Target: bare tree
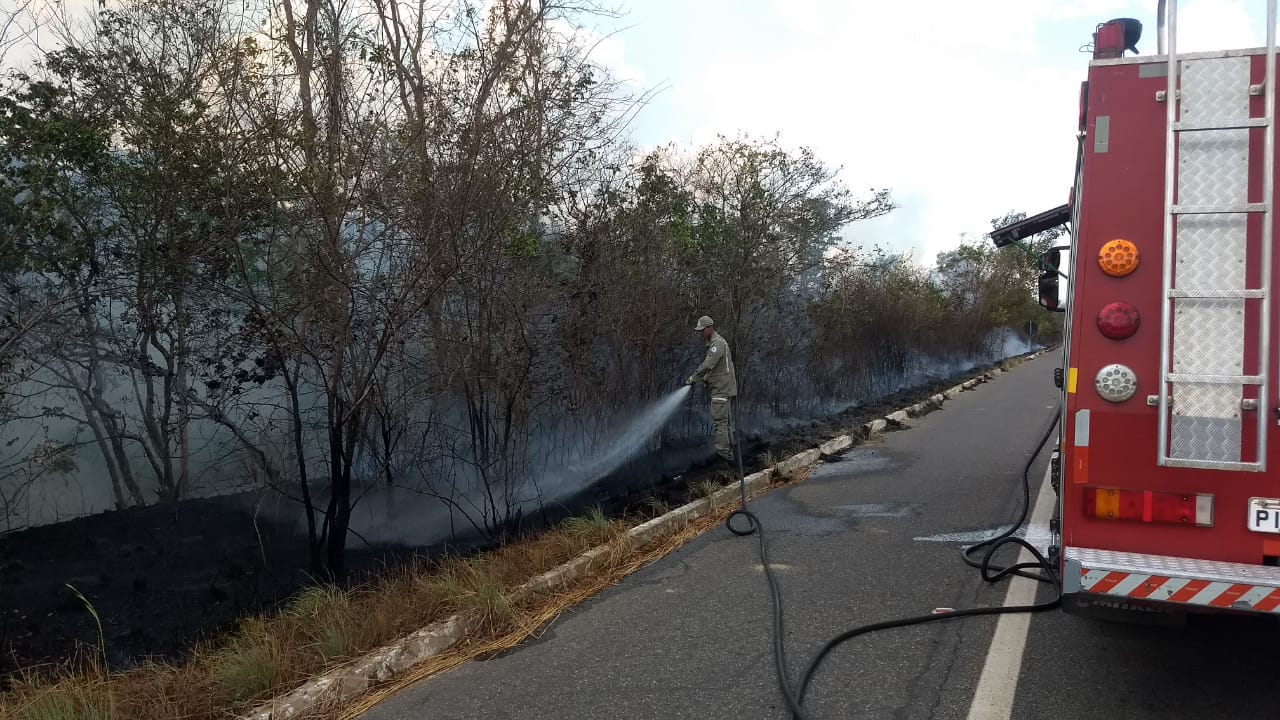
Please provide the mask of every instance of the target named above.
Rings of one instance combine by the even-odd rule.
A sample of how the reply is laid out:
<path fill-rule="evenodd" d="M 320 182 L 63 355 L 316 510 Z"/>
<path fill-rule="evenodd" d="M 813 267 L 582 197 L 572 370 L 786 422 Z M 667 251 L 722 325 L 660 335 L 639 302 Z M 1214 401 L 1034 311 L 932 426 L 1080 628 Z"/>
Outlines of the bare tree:
<path fill-rule="evenodd" d="M 219 112 L 208 92 L 219 65 L 233 55 L 237 40 L 223 21 L 223 4 L 215 0 L 139 1 L 121 10 L 101 11 L 93 40 L 45 53 L 46 78 L 24 80 L 25 90 L 13 106 L 33 128 L 16 125 L 7 137 L 24 164 L 27 188 L 38 211 L 46 198 L 56 203 L 52 212 L 18 212 L 15 224 L 41 275 L 24 279 L 63 294 L 63 306 L 75 320 L 50 328 L 49 356 L 33 379 L 47 390 L 71 394 L 81 412 L 64 414 L 92 430 L 111 477 L 117 506 L 151 500 L 130 465 L 140 453 L 159 499 L 174 501 L 189 495 L 192 483 L 192 378 L 200 356 L 212 362 L 218 353 L 217 338 L 233 326 L 220 307 L 219 294 L 240 243 L 260 216 L 263 205 L 254 176 L 237 171 L 234 157 L 245 141 Z M 74 119 L 74 142 L 55 152 L 44 152 L 40 128 L 66 125 L 65 118 Z M 49 237 L 64 240 L 43 251 Z"/>
<path fill-rule="evenodd" d="M 45 0 L 15 0 L 14 5 L 0 12 L 0 67 L 6 66 L 9 58 L 14 52 L 31 46 L 35 37 L 47 19 L 41 11 Z M 4 246 L 0 246 L 1 253 Z"/>
<path fill-rule="evenodd" d="M 888 190 L 873 190 L 869 198 L 857 201 L 835 179 L 835 173 L 806 148 L 792 152 L 781 147 L 776 140 L 723 139 L 700 152 L 687 171 L 701 230 L 690 250 L 698 255 L 703 267 L 702 280 L 710 289 L 706 303 L 724 317 L 723 324 L 744 350 L 766 342 L 756 321 L 763 318 L 760 310 L 775 303 L 773 299 L 792 289 L 809 270 L 823 265 L 825 252 L 838 241 L 837 232 L 851 222 L 873 218 L 893 210 Z M 739 354 L 744 386 L 751 385 L 750 351 Z"/>
<path fill-rule="evenodd" d="M 360 465 L 369 450 L 386 481 L 412 421 L 395 412 L 412 393 L 430 403 L 468 409 L 474 434 L 467 461 L 484 470 L 515 455 L 508 442 L 520 432 L 512 393 L 497 389 L 485 370 L 502 351 L 490 329 L 520 243 L 536 242 L 538 210 L 554 202 L 556 177 L 571 172 L 575 158 L 616 130 L 590 109 L 606 110 L 611 98 L 591 83 L 577 48 L 555 36 L 550 24 L 571 9 L 547 3 L 499 1 L 483 16 L 477 3 L 372 3 L 366 6 L 283 0 L 266 22 L 270 35 L 258 54 L 219 81 L 244 125 L 274 136 L 271 160 L 286 176 L 276 191 L 277 210 L 253 256 L 241 253 L 233 302 L 243 305 L 287 392 L 297 487 L 312 538 L 312 566 L 341 576 L 352 507 L 359 497 Z M 429 379 L 405 382 L 404 369 L 412 367 Z M 324 439 L 314 448 L 309 438 L 313 421 Z M 312 387 L 318 392 L 314 409 L 303 400 Z M 298 133 L 279 133 L 278 128 L 296 122 Z M 508 427 L 497 447 L 494 427 Z M 498 485 L 484 479 L 484 493 Z"/>

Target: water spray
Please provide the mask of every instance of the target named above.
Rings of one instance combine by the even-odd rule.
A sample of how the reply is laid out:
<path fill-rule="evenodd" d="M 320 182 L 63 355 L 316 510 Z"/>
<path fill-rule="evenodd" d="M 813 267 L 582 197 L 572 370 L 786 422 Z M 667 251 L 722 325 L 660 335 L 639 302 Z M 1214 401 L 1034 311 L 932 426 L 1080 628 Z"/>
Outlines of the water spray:
<path fill-rule="evenodd" d="M 616 432 L 601 454 L 564 468 L 565 474 L 591 482 L 616 470 L 641 450 L 653 437 L 659 433 L 684 402 L 692 389 L 688 386 L 682 386 L 648 406 Z"/>

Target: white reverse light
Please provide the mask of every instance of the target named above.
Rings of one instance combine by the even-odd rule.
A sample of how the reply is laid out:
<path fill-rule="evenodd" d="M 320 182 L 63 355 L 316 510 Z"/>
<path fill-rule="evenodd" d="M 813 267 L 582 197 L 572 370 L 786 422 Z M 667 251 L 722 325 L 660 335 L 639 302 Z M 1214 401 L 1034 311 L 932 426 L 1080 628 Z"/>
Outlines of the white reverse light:
<path fill-rule="evenodd" d="M 1133 397 L 1137 390 L 1137 376 L 1130 368 L 1120 364 L 1113 364 L 1102 368 L 1096 376 L 1095 384 L 1098 394 L 1105 400 L 1115 403 L 1123 402 Z"/>

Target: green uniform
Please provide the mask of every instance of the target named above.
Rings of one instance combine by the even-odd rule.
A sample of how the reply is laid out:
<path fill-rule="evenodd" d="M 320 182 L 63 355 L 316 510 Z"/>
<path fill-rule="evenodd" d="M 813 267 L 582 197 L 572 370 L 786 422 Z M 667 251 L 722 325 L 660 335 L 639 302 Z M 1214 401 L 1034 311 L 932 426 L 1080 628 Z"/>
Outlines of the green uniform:
<path fill-rule="evenodd" d="M 718 333 L 714 333 L 707 343 L 707 354 L 702 364 L 690 379 L 690 383 L 705 382 L 711 395 L 711 415 L 717 453 L 726 460 L 732 460 L 730 425 L 731 412 L 730 403 L 737 395 L 737 387 L 735 371 L 728 343 Z"/>

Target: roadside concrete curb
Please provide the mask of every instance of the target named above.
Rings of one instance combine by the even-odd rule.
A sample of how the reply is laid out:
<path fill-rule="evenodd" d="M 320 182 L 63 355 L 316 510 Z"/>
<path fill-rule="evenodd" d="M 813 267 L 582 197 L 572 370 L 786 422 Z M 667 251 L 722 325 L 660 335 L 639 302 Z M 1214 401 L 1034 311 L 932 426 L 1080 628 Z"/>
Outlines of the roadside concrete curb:
<path fill-rule="evenodd" d="M 606 555 L 611 548 L 609 544 L 589 549 L 577 557 L 560 566 L 535 577 L 516 589 L 513 595 L 517 598 L 522 598 L 529 594 L 552 589 L 576 580 L 587 573 L 598 559 Z"/>
<path fill-rule="evenodd" d="M 801 471 L 816 463 L 820 459 L 822 454 L 820 449 L 811 449 L 791 456 L 778 463 L 774 468 L 778 475 L 785 479 L 792 479 Z"/>
<path fill-rule="evenodd" d="M 854 440 L 852 436 L 848 435 L 841 435 L 823 444 L 818 448 L 823 457 L 828 457 L 836 455 L 849 448 L 854 444 Z"/>
<path fill-rule="evenodd" d="M 465 623 L 455 615 L 414 632 L 356 660 L 333 669 L 309 681 L 304 685 L 261 706 L 238 720 L 280 720 L 302 716 L 324 703 L 347 701 L 424 661 L 443 653 L 464 638 Z M 742 493 L 737 484 L 730 484 L 707 497 L 693 501 L 627 530 L 620 540 L 643 548 L 669 531 L 677 530 L 719 508 L 727 507 L 740 499 Z M 909 418 L 920 417 L 943 407 L 945 402 L 1051 350 L 1047 349 L 1001 362 L 997 367 L 921 402 L 867 423 L 861 427 L 867 437 L 880 433 L 892 425 L 904 425 Z M 855 445 L 854 437 L 844 433 L 815 448 L 792 455 L 773 466 L 744 478 L 747 496 L 766 490 L 776 478 L 789 480 L 829 457 L 837 456 Z M 577 557 L 528 581 L 514 592 L 517 597 L 558 587 L 573 582 L 587 573 L 596 562 L 616 546 L 617 541 L 585 551 Z"/>
<path fill-rule="evenodd" d="M 678 529 L 718 508 L 731 504 L 739 498 L 741 492 L 737 484 L 731 484 L 704 498 L 688 503 L 676 509 L 631 528 L 622 535 L 624 539 L 638 546 L 645 546 L 657 539 L 666 532 Z M 768 487 L 775 475 L 774 470 L 770 468 L 747 476 L 744 480 L 748 495 Z M 571 562 L 552 570 L 540 577 L 556 575 L 576 561 Z"/>
<path fill-rule="evenodd" d="M 426 627 L 368 654 L 356 661 L 333 669 L 315 678 L 292 692 L 282 696 L 244 716 L 245 720 L 277 720 L 303 715 L 325 702 L 350 699 L 366 691 L 376 683 L 386 681 L 418 664 L 447 650 L 463 637 L 464 627 L 458 616 L 454 616 Z"/>

